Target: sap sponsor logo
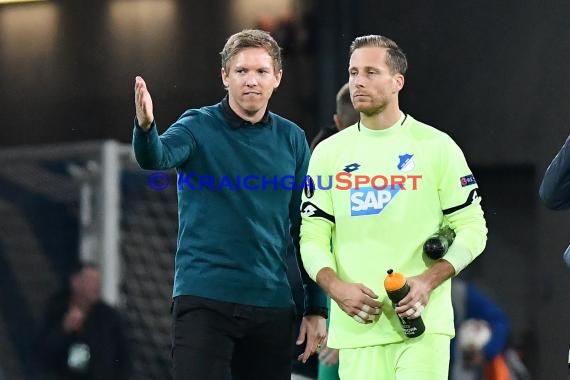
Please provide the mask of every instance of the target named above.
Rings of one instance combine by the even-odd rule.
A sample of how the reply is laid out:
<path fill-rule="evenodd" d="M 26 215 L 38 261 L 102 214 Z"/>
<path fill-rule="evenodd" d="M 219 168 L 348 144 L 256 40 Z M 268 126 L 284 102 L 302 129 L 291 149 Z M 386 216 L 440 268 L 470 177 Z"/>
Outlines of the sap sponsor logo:
<path fill-rule="evenodd" d="M 474 176 L 472 175 L 474 174 L 470 174 L 462 177 L 460 177 L 460 182 L 462 187 L 468 186 L 471 185 L 476 184 L 476 181 Z"/>
<path fill-rule="evenodd" d="M 406 154 L 408 153 L 401 155 L 397 156 L 399 157 L 399 162 L 397 166 L 398 169 L 404 172 L 408 172 L 414 169 L 415 165 L 415 163 L 413 159 L 414 155 L 412 154 Z"/>
<path fill-rule="evenodd" d="M 401 185 L 397 185 L 393 189 L 387 188 L 383 190 L 379 190 L 372 187 L 362 187 L 359 189 L 351 189 L 350 202 L 351 216 L 359 216 L 380 214 L 399 192 L 401 189 Z"/>

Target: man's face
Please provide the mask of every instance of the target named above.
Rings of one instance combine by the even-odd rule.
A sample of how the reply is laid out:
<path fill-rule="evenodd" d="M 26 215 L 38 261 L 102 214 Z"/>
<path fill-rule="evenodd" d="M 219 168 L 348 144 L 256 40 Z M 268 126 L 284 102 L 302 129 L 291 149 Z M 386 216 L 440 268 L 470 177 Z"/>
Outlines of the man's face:
<path fill-rule="evenodd" d="M 230 105 L 235 112 L 243 118 L 247 119 L 258 116 L 262 116 L 274 89 L 278 87 L 281 79 L 282 71 L 275 71 L 273 59 L 264 48 L 249 48 L 240 51 L 229 60 L 229 71 L 222 68 L 221 73 L 223 83 L 228 92 Z"/>
<path fill-rule="evenodd" d="M 403 86 L 404 80 L 403 75 L 397 73 L 391 74 L 389 68 L 386 63 L 386 49 L 377 47 L 365 47 L 357 49 L 351 54 L 349 65 L 349 85 L 352 102 L 355 109 L 369 116 L 382 112 L 390 102 L 397 100 L 398 93 Z"/>

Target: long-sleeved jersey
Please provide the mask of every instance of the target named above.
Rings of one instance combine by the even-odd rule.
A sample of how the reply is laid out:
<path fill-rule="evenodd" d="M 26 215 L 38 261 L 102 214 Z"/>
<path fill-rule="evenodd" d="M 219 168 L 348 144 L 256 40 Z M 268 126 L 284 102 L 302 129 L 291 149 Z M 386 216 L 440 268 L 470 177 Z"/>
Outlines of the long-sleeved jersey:
<path fill-rule="evenodd" d="M 445 223 L 455 230 L 456 237 L 445 257 L 458 273 L 484 250 L 487 232 L 476 181 L 460 149 L 448 135 L 403 114 L 401 118 L 394 126 L 384 130 L 371 130 L 359 124 L 347 128 L 319 144 L 310 160 L 307 183 L 302 204 L 301 252 L 304 266 L 314 280 L 318 272 L 325 267 L 331 267 L 342 281 L 364 284 L 378 294 L 383 305 L 382 315 L 373 324 L 359 324 L 332 302 L 329 344 L 337 348 L 354 348 L 405 340 L 401 326 L 383 287 L 383 281 L 389 268 L 409 276 L 422 274 L 433 262 L 423 254 L 423 243 Z M 428 333 L 454 334 L 452 305 L 450 295 L 450 281 L 446 281 L 433 291 L 422 315 Z"/>

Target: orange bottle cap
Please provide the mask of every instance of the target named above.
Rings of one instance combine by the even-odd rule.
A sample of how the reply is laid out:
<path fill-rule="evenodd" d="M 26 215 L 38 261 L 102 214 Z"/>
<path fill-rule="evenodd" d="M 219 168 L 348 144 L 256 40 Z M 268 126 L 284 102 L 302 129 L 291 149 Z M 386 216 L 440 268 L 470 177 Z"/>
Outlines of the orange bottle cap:
<path fill-rule="evenodd" d="M 384 282 L 384 286 L 387 291 L 395 291 L 402 288 L 404 285 L 405 287 L 406 280 L 405 276 L 401 273 L 395 272 L 391 269 L 390 268 L 387 272 L 388 274 L 385 278 Z"/>

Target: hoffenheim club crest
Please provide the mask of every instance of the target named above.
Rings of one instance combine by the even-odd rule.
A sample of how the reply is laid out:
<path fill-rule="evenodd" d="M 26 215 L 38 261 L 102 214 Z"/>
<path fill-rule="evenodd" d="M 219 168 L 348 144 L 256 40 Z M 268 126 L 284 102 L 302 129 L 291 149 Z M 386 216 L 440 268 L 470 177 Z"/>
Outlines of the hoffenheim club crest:
<path fill-rule="evenodd" d="M 397 166 L 398 169 L 404 172 L 408 172 L 414 169 L 415 165 L 413 158 L 414 154 L 402 154 L 404 155 L 399 155 L 399 162 Z"/>

